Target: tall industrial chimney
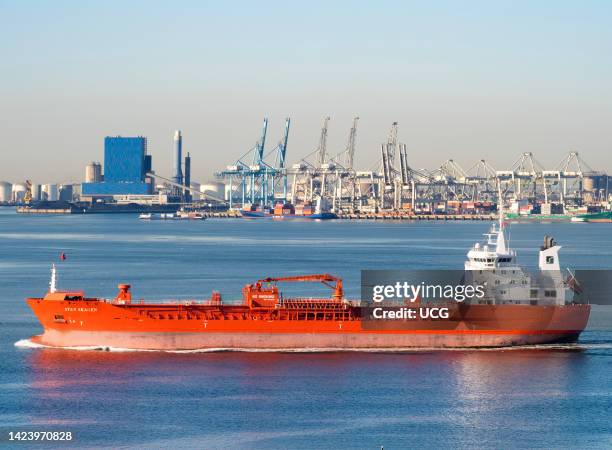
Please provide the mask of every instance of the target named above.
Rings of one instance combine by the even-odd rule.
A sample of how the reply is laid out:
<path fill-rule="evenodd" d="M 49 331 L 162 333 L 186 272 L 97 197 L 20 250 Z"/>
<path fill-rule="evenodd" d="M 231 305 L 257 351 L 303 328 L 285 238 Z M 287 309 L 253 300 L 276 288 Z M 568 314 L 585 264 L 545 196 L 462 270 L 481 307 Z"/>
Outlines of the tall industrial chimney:
<path fill-rule="evenodd" d="M 185 173 L 185 184 L 189 189 L 191 185 L 191 159 L 189 151 L 186 156 L 184 161 Z M 192 198 L 191 191 L 187 189 L 184 192 L 184 202 L 190 203 Z"/>
<path fill-rule="evenodd" d="M 182 159 L 182 136 L 180 130 L 176 130 L 174 136 L 174 172 L 173 181 L 178 184 L 183 184 L 183 177 L 181 165 Z"/>

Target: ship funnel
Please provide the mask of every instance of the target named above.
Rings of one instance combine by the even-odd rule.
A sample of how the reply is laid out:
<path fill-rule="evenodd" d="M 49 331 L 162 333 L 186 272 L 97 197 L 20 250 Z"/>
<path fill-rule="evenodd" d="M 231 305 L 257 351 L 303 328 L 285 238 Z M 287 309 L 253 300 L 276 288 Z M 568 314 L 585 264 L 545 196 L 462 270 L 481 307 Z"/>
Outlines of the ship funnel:
<path fill-rule="evenodd" d="M 541 249 L 542 250 L 546 250 L 555 246 L 554 238 L 550 236 L 546 235 L 545 234 L 544 240 L 544 244 Z"/>
<path fill-rule="evenodd" d="M 557 245 L 553 237 L 546 235 L 544 239 L 544 244 L 541 248 L 539 254 L 539 270 L 549 270 L 558 271 L 560 270 L 560 266 L 558 253 L 562 246 Z"/>

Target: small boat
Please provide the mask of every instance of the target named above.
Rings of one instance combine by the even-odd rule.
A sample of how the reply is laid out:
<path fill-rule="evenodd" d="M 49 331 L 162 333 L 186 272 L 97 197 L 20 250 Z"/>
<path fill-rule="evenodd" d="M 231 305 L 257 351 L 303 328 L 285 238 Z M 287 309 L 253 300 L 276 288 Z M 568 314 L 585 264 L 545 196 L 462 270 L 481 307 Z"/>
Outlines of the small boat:
<path fill-rule="evenodd" d="M 571 218 L 572 222 L 585 222 L 606 223 L 612 223 L 612 211 L 602 211 L 602 212 L 582 214 Z"/>
<path fill-rule="evenodd" d="M 175 219 L 176 217 L 174 213 L 144 213 L 139 215 L 139 219 L 146 220 L 164 220 Z"/>
<path fill-rule="evenodd" d="M 314 207 L 310 204 L 295 206 L 290 203 L 280 203 L 275 206 L 274 211 L 274 219 L 300 219 L 321 220 L 336 219 L 339 217 L 332 211 L 326 198 L 318 197 Z"/>
<path fill-rule="evenodd" d="M 186 211 L 180 210 L 176 215 L 176 219 L 185 220 L 205 220 L 206 217 L 205 217 L 203 213 L 195 211 Z"/>
<path fill-rule="evenodd" d="M 561 222 L 570 220 L 574 217 L 568 214 L 528 214 L 510 213 L 506 213 L 504 217 L 508 220 L 521 222 L 538 221 L 550 221 Z"/>
<path fill-rule="evenodd" d="M 242 217 L 247 218 L 270 218 L 273 216 L 273 212 L 269 206 L 264 206 L 252 204 L 253 205 L 245 205 L 240 211 Z"/>

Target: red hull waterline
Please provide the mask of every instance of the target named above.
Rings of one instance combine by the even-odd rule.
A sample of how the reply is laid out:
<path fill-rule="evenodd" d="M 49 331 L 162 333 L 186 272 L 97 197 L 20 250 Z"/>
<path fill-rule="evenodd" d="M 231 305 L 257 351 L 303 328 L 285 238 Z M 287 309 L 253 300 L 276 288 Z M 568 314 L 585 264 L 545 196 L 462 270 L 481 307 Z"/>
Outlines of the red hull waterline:
<path fill-rule="evenodd" d="M 273 334 L 259 333 L 255 335 L 248 333 L 217 333 L 213 334 L 168 332 L 164 333 L 147 333 L 125 332 L 118 333 L 81 331 L 64 332 L 49 330 L 43 334 L 32 338 L 32 342 L 46 346 L 70 348 L 88 348 L 105 349 L 110 348 L 140 350 L 179 351 L 199 350 L 238 351 L 258 350 L 281 351 L 349 351 L 362 350 L 395 351 L 415 349 L 449 349 L 490 348 L 577 342 L 580 331 L 570 331 L 550 333 L 523 333 L 483 334 L 479 333 L 463 334 L 402 334 L 384 335 L 369 333 L 347 333 L 342 335 L 322 334 Z"/>

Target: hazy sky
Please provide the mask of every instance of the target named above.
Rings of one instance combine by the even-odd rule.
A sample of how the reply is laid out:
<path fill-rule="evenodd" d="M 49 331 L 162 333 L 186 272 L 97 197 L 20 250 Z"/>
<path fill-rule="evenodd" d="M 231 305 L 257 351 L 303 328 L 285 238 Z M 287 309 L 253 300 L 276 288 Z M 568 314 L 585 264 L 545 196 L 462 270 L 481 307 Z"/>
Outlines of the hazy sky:
<path fill-rule="evenodd" d="M 408 145 L 411 166 L 434 168 L 451 157 L 467 169 L 483 156 L 497 169 L 508 169 L 523 151 L 531 151 L 547 168 L 554 168 L 569 150 L 578 150 L 591 167 L 612 170 L 612 1 L 557 1 L 323 2 L 220 1 L 216 2 L 0 1 L 0 178 L 15 182 L 30 178 L 38 182 L 82 180 L 87 161 L 103 159 L 103 138 L 107 135 L 147 135 L 156 172 L 171 175 L 172 130 L 182 129 L 185 149 L 192 153 L 194 180 L 203 181 L 247 151 L 258 140 L 263 116 L 270 117 L 269 145 L 279 140 L 286 115 L 293 121 L 288 150 L 288 162 L 296 161 L 316 148 L 323 116 L 330 115 L 329 151 L 333 154 L 344 148 L 353 115 L 361 116 L 357 138 L 356 167 L 372 169 L 379 157 L 379 147 L 394 120 L 400 123 L 400 140 Z"/>

